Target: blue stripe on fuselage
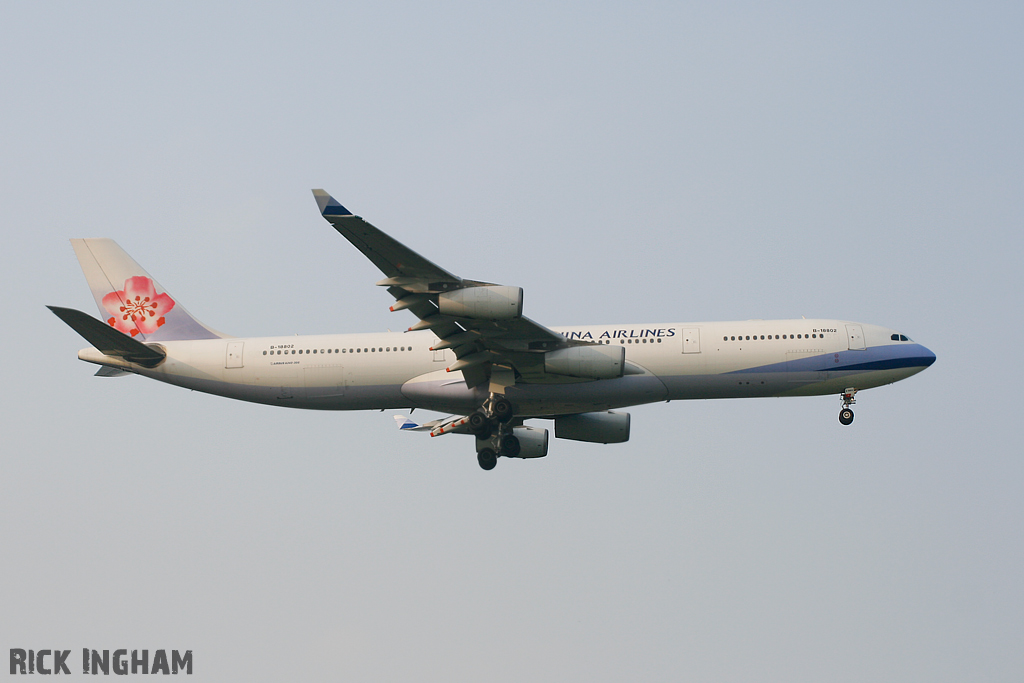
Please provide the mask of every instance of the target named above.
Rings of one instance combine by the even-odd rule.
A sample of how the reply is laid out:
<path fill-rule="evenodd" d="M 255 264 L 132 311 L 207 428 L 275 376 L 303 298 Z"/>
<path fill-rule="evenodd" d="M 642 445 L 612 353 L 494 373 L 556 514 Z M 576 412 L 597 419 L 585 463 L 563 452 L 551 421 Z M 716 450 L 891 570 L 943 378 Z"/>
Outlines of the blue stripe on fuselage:
<path fill-rule="evenodd" d="M 874 346 L 863 350 L 850 350 L 805 357 L 731 372 L 727 374 L 790 372 L 829 372 L 881 370 L 912 367 L 929 367 L 937 358 L 931 351 L 917 343 Z"/>

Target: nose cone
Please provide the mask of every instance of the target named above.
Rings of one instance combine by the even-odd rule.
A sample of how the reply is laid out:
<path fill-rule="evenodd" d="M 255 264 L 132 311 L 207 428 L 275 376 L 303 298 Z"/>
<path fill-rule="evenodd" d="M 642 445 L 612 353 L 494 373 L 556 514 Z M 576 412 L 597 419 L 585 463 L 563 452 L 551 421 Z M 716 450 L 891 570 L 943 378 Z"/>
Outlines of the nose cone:
<path fill-rule="evenodd" d="M 923 367 L 929 367 L 934 363 L 936 359 L 936 355 L 930 350 L 923 346 L 921 346 L 920 360 Z"/>

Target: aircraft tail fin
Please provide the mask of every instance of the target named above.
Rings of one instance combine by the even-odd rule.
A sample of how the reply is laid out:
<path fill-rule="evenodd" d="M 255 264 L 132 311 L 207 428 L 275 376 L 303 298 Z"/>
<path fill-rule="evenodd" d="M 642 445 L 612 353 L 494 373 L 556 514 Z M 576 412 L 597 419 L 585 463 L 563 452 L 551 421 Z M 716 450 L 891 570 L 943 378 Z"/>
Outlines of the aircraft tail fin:
<path fill-rule="evenodd" d="M 144 341 L 158 341 L 223 338 L 227 336 L 215 331 L 198 321 L 173 298 L 137 263 L 113 240 L 104 238 L 89 239 L 72 239 L 71 242 L 99 309 L 102 320 L 112 328 L 132 338 Z M 80 332 L 69 320 L 61 316 L 70 325 Z"/>

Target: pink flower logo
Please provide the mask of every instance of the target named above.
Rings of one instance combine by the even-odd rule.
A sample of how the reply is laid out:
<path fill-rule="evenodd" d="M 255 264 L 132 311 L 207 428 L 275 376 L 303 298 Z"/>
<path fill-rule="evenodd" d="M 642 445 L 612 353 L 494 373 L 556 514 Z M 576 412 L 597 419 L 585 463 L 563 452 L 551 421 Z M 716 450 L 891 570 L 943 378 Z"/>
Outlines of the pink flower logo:
<path fill-rule="evenodd" d="M 111 292 L 102 299 L 103 306 L 111 316 L 106 322 L 119 331 L 134 337 L 139 333 L 150 334 L 165 323 L 165 316 L 175 305 L 174 300 L 165 293 L 157 294 L 152 279 L 142 276 L 135 276 L 125 281 L 123 290 Z"/>

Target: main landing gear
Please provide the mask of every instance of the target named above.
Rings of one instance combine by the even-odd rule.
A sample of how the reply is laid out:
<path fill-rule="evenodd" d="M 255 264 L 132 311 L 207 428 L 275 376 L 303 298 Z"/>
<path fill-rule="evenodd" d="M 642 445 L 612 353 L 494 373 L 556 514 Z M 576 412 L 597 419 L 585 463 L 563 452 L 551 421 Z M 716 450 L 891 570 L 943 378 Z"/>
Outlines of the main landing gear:
<path fill-rule="evenodd" d="M 518 438 L 512 434 L 511 421 L 514 415 L 513 405 L 501 395 L 492 394 L 480 410 L 469 416 L 468 428 L 477 438 L 477 453 L 479 466 L 485 470 L 491 470 L 496 466 L 498 457 L 515 457 L 520 454 L 521 447 Z"/>
<path fill-rule="evenodd" d="M 846 389 L 841 396 L 842 408 L 839 414 L 839 420 L 841 424 L 846 425 L 852 424 L 854 417 L 854 413 L 849 407 L 856 403 L 855 396 L 858 389 L 850 387 Z"/>
<path fill-rule="evenodd" d="M 497 465 L 497 454 L 492 448 L 483 448 L 477 452 L 478 462 L 481 468 L 485 470 L 491 470 Z"/>

